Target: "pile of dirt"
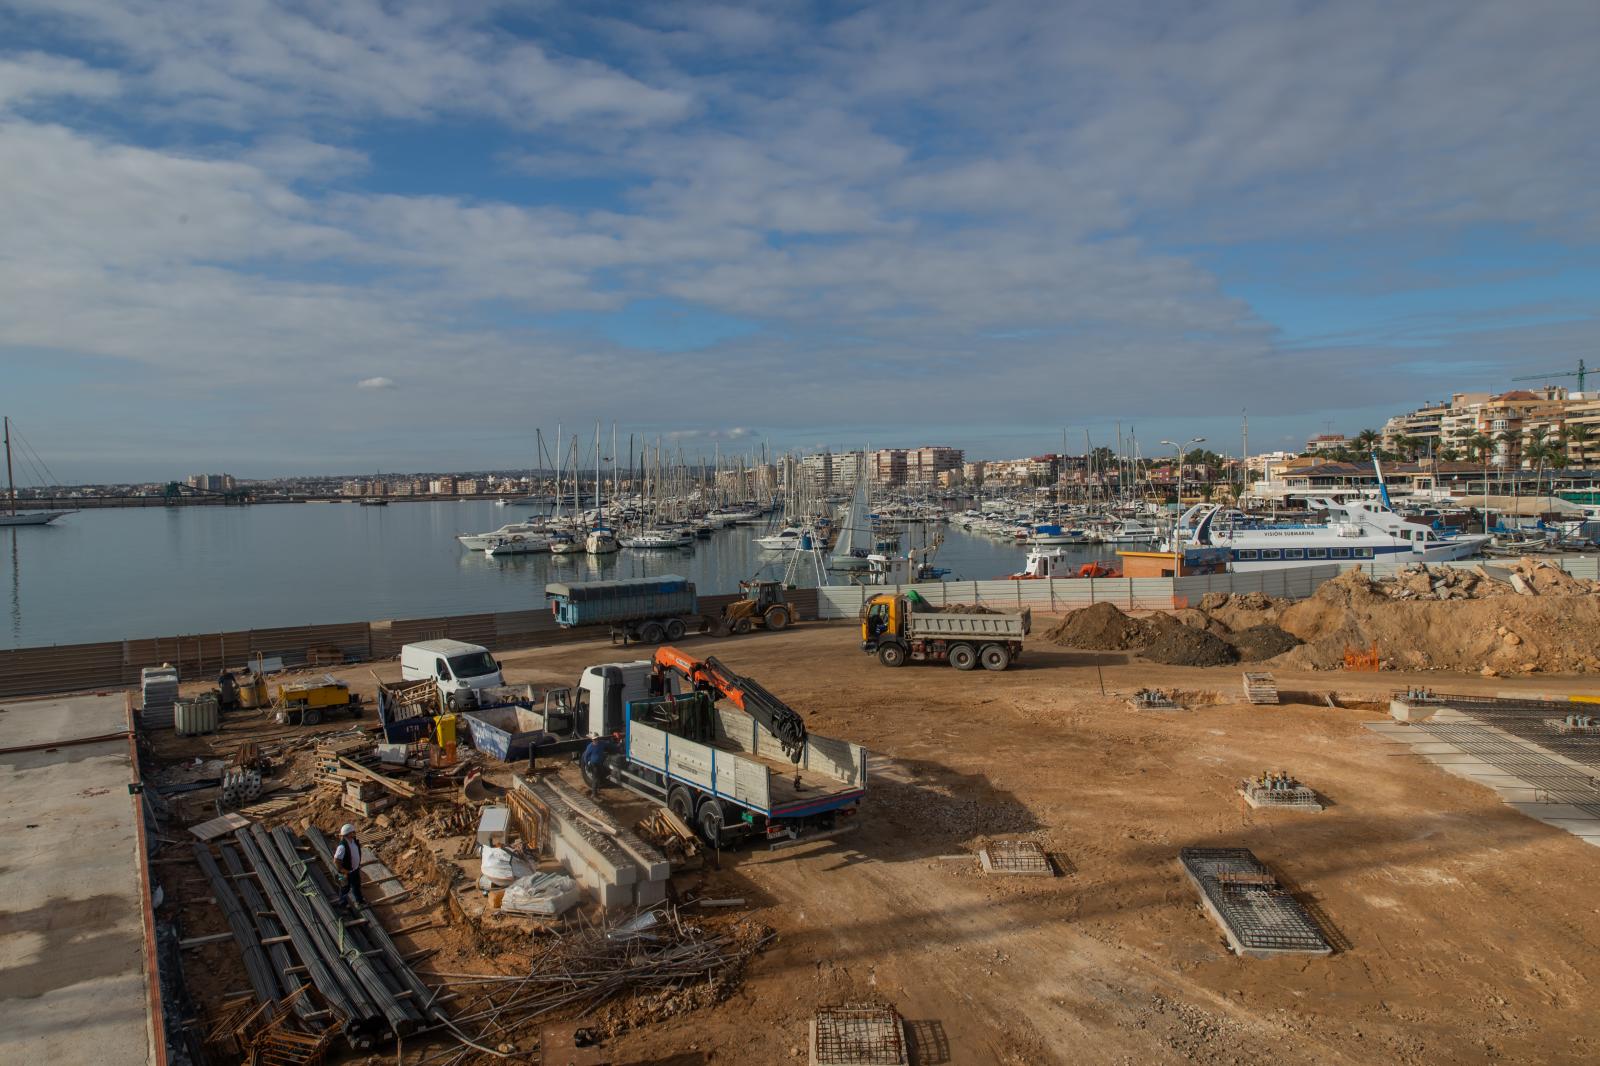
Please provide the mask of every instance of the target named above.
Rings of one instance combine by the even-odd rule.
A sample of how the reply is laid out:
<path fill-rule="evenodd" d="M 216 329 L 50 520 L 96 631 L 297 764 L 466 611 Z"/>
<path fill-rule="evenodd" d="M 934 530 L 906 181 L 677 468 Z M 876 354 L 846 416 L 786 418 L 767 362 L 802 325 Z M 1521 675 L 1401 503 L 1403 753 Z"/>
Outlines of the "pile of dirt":
<path fill-rule="evenodd" d="M 1206 594 L 1199 602 L 1198 609 L 1209 617 L 1233 630 L 1247 629 L 1260 625 L 1275 625 L 1283 610 L 1291 601 L 1277 599 L 1261 592 L 1239 593 L 1234 594 L 1215 592 Z"/>
<path fill-rule="evenodd" d="M 1233 632 L 1226 638 L 1235 650 L 1241 662 L 1256 662 L 1272 658 L 1292 650 L 1300 645 L 1300 640 L 1277 625 L 1264 624 Z"/>
<path fill-rule="evenodd" d="M 1434 587 L 1440 572 L 1413 568 L 1390 580 L 1374 581 L 1355 569 L 1320 587 L 1314 596 L 1285 607 L 1278 624 L 1304 644 L 1281 657 L 1280 664 L 1287 668 L 1337 669 L 1343 666 L 1347 652 L 1369 653 L 1375 648 L 1384 668 L 1473 672 L 1491 676 L 1504 674 L 1600 672 L 1600 596 L 1593 594 L 1590 585 L 1537 560 L 1522 560 L 1510 570 L 1531 590 L 1520 594 L 1513 586 L 1480 574 L 1475 584 L 1455 577 L 1456 584 Z M 1431 589 L 1426 597 L 1419 591 L 1425 580 Z M 1471 588 L 1474 595 L 1456 597 Z"/>
<path fill-rule="evenodd" d="M 1129 617 L 1111 603 L 1102 601 L 1069 613 L 1059 623 L 1044 634 L 1045 638 L 1058 646 L 1089 650 L 1125 650 L 1142 647 L 1148 641 L 1148 627 L 1140 620 Z"/>
<path fill-rule="evenodd" d="M 1237 661 L 1238 655 L 1233 646 L 1213 632 L 1181 624 L 1161 626 L 1140 654 L 1146 659 L 1164 664 L 1190 666 L 1217 666 Z"/>

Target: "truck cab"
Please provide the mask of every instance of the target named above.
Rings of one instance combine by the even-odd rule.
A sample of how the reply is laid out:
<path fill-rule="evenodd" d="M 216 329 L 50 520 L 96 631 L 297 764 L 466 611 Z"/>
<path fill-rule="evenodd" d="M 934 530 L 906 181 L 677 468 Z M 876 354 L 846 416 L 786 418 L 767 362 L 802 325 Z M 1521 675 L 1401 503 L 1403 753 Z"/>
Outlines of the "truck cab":
<path fill-rule="evenodd" d="M 401 651 L 402 679 L 407 680 L 433 679 L 438 688 L 442 704 L 451 711 L 470 709 L 478 704 L 478 695 L 481 690 L 502 686 L 504 682 L 500 667 L 485 647 L 456 640 L 442 639 L 406 644 Z"/>

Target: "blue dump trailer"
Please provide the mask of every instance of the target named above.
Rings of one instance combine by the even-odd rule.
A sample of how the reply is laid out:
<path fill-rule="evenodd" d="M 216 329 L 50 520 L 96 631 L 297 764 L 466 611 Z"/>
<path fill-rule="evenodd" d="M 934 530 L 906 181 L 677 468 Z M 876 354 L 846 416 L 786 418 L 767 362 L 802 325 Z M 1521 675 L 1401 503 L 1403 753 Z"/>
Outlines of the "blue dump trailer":
<path fill-rule="evenodd" d="M 552 582 L 545 587 L 554 619 L 563 628 L 593 625 L 609 625 L 613 638 L 653 644 L 680 639 L 692 628 L 702 632 L 708 625 L 698 611 L 698 601 L 694 583 L 680 576 L 663 575 L 659 577 L 581 582 Z"/>

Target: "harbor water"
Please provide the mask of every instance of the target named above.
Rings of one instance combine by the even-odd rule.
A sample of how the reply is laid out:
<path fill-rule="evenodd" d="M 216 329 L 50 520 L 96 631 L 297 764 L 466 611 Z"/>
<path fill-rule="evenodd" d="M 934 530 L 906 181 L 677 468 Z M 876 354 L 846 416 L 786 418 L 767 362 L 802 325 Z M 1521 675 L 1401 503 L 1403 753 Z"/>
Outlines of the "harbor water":
<path fill-rule="evenodd" d="M 529 510 L 481 501 L 396 503 L 380 508 L 338 503 L 93 510 L 71 514 L 50 526 L 0 529 L 0 607 L 5 613 L 0 649 L 283 626 L 544 608 L 546 581 L 683 574 L 705 594 L 735 591 L 741 578 L 783 578 L 787 553 L 764 551 L 752 542 L 763 526 L 732 526 L 686 549 L 620 552 L 604 557 L 527 555 L 498 559 L 460 547 L 456 534 L 484 532 L 527 517 Z M 917 548 L 940 532 L 945 539 L 934 563 L 951 570 L 950 579 L 989 580 L 1022 569 L 1026 548 L 943 524 L 902 526 L 902 545 Z M 1085 560 L 1115 557 L 1107 547 L 1074 549 Z M 799 566 L 794 584 L 816 586 L 815 567 Z M 848 584 L 848 574 L 830 574 L 830 584 Z"/>

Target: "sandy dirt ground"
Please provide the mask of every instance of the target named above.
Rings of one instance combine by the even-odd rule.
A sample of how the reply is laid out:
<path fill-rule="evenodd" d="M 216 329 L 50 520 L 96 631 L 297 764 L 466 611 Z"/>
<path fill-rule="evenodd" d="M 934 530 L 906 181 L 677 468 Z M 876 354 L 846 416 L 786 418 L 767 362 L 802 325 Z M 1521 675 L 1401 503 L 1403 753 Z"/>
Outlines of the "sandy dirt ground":
<path fill-rule="evenodd" d="M 754 677 L 805 714 L 812 732 L 861 742 L 875 753 L 859 832 L 779 853 L 748 849 L 723 856 L 720 870 L 688 876 L 695 893 L 748 900 L 743 915 L 778 931 L 729 1000 L 622 1034 L 611 1046 L 616 1063 L 803 1063 L 807 1022 L 820 1005 L 887 1001 L 909 1021 L 918 1064 L 1591 1062 L 1600 1059 L 1600 1028 L 1592 1009 L 1600 976 L 1600 850 L 1505 808 L 1492 793 L 1446 774 L 1363 729 L 1392 690 L 1414 682 L 1450 692 L 1600 692 L 1595 678 L 1485 679 L 1477 676 L 1279 672 L 1279 686 L 1304 700 L 1271 709 L 1236 703 L 1241 669 L 1151 666 L 1117 653 L 1075 653 L 1032 640 L 1022 663 L 1002 674 L 918 664 L 891 671 L 859 651 L 853 626 L 808 624 L 783 633 L 683 643 Z M 1339 949 L 1328 958 L 1239 959 L 1228 952 L 1176 862 L 1185 845 L 1248 846 L 1322 919 Z M 509 680 L 570 684 L 584 666 L 640 656 L 598 643 L 502 654 Z M 1286 768 L 1330 802 L 1324 813 L 1250 810 L 1233 790 L 1241 777 Z M 990 838 L 1036 839 L 1064 872 L 1054 879 L 985 877 L 972 855 Z M 1192 710 L 1134 712 L 1125 697 L 1144 685 L 1194 694 Z M 1333 709 L 1320 699 L 1329 690 L 1372 703 Z M 338 671 L 370 692 L 368 665 Z"/>

